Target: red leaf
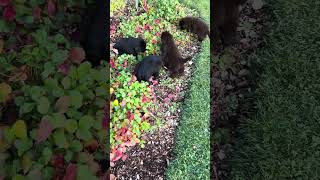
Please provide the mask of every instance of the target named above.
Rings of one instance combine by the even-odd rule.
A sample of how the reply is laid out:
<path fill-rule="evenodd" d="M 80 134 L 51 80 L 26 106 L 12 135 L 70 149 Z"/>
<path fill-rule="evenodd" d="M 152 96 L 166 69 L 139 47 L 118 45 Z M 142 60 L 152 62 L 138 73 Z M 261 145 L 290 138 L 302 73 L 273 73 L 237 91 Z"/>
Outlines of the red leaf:
<path fill-rule="evenodd" d="M 66 171 L 66 173 L 64 177 L 63 176 L 63 180 L 75 180 L 77 175 L 77 168 L 75 164 L 70 163 L 67 168 Z"/>
<path fill-rule="evenodd" d="M 58 66 L 58 72 L 59 72 L 65 75 L 68 75 L 71 67 L 71 64 L 67 62 L 65 62 L 59 65 Z"/>
<path fill-rule="evenodd" d="M 123 155 L 121 159 L 123 160 L 121 161 L 125 161 L 126 160 L 128 156 L 127 155 Z"/>
<path fill-rule="evenodd" d="M 152 43 L 155 44 L 157 43 L 157 40 L 153 39 L 152 38 Z"/>
<path fill-rule="evenodd" d="M 153 85 L 157 85 L 158 83 L 158 81 L 156 80 L 154 80 L 152 81 Z"/>
<path fill-rule="evenodd" d="M 160 37 L 162 35 L 160 34 L 162 33 L 158 32 L 157 31 L 156 36 Z"/>
<path fill-rule="evenodd" d="M 143 8 L 147 13 L 148 9 L 148 8 L 146 0 L 144 0 L 143 4 L 144 2 L 143 7 Z"/>
<path fill-rule="evenodd" d="M 155 19 L 154 22 L 155 24 L 159 24 L 160 23 L 160 19 Z"/>
<path fill-rule="evenodd" d="M 0 6 L 5 6 L 9 5 L 10 1 L 11 0 L 0 0 Z"/>
<path fill-rule="evenodd" d="M 39 143 L 44 141 L 50 136 L 52 131 L 54 128 L 49 121 L 50 120 L 48 120 L 44 118 L 42 118 L 41 123 L 40 121 L 38 132 L 37 130 L 36 142 Z"/>
<path fill-rule="evenodd" d="M 169 99 L 173 99 L 175 96 L 176 95 L 170 94 L 168 96 Z"/>
<path fill-rule="evenodd" d="M 13 6 L 11 5 L 10 5 L 6 7 L 3 12 L 3 18 L 7 21 L 13 21 L 15 19 L 16 13 L 16 12 Z"/>
<path fill-rule="evenodd" d="M 140 33 L 142 32 L 142 28 L 138 25 L 137 27 L 136 25 L 135 32 Z"/>
<path fill-rule="evenodd" d="M 127 67 L 128 66 L 128 62 L 129 61 L 125 60 L 123 66 L 123 67 Z"/>
<path fill-rule="evenodd" d="M 33 10 L 33 17 L 36 19 L 40 19 L 41 15 L 41 7 L 40 9 L 37 5 Z"/>
<path fill-rule="evenodd" d="M 170 99 L 169 98 L 165 98 L 164 101 L 166 103 L 170 101 Z"/>
<path fill-rule="evenodd" d="M 85 58 L 85 50 L 84 52 L 83 48 L 77 47 L 73 47 L 75 48 L 71 48 L 69 51 L 69 59 L 73 62 L 77 64 L 80 64 Z"/>
<path fill-rule="evenodd" d="M 115 68 L 115 64 L 113 60 L 114 59 L 110 59 L 110 64 L 112 68 Z"/>
<path fill-rule="evenodd" d="M 149 102 L 149 98 L 148 98 L 145 96 L 143 96 L 142 99 L 142 103 L 147 102 Z"/>
<path fill-rule="evenodd" d="M 54 155 L 51 160 L 51 164 L 56 168 L 63 168 L 64 166 L 64 159 L 63 155 L 62 155 L 58 154 L 60 155 Z"/>
<path fill-rule="evenodd" d="M 47 0 L 47 11 L 49 16 L 54 16 L 54 15 L 56 11 L 56 6 L 54 2 L 52 1 L 54 0 Z"/>

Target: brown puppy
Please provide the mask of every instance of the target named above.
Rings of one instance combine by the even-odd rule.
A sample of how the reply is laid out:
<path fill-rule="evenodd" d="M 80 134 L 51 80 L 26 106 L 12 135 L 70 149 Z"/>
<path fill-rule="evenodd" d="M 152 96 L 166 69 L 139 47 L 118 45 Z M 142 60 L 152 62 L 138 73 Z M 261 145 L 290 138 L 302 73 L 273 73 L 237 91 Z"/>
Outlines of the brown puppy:
<path fill-rule="evenodd" d="M 217 44 L 221 39 L 222 45 L 227 46 L 238 42 L 238 38 L 236 30 L 237 30 L 239 18 L 239 6 L 246 2 L 246 0 L 215 0 L 213 6 L 212 12 L 213 18 L 213 23 L 214 29 L 213 27 L 214 43 Z"/>
<path fill-rule="evenodd" d="M 203 40 L 206 36 L 210 34 L 208 25 L 201 19 L 196 17 L 195 17 L 188 16 L 181 19 L 180 18 L 179 25 L 180 29 L 184 29 L 197 35 L 199 40 L 199 41 L 203 41 Z"/>
<path fill-rule="evenodd" d="M 170 77 L 176 77 L 183 74 L 184 70 L 184 63 L 192 58 L 193 57 L 183 58 L 182 57 L 173 39 L 173 36 L 167 31 L 166 31 L 161 34 L 161 58 L 165 67 L 171 72 Z"/>

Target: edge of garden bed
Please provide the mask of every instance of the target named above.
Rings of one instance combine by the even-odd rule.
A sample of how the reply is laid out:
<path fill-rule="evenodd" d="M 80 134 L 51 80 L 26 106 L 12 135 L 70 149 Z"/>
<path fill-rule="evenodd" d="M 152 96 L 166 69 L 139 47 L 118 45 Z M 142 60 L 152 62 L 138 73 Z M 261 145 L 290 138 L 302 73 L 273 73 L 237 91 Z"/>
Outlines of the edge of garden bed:
<path fill-rule="evenodd" d="M 170 163 L 166 171 L 166 179 L 209 179 L 210 175 L 210 99 L 210 41 L 208 37 L 206 40 L 202 43 L 200 52 L 195 56 L 195 69 L 189 83 L 190 84 L 190 88 L 183 104 L 181 120 L 175 135 L 176 140 L 174 150 L 175 159 Z M 207 23 L 209 23 L 210 15 L 210 2 L 205 0 L 199 0 L 196 4 L 191 0 L 181 0 L 181 3 L 183 3 L 191 8 L 195 9 L 200 13 Z"/>

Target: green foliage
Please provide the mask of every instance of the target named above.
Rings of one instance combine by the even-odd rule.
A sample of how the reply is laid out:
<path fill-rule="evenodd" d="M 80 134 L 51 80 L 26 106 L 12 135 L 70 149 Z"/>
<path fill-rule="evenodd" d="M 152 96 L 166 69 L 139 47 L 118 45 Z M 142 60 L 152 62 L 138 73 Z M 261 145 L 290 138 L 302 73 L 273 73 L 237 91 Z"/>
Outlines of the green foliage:
<path fill-rule="evenodd" d="M 125 0 L 111 0 L 110 7 L 110 15 L 113 16 L 114 12 L 119 11 L 125 7 Z"/>
<path fill-rule="evenodd" d="M 139 15 L 130 17 L 131 19 L 121 22 L 119 31 L 117 33 L 121 34 L 125 37 L 131 36 L 136 37 L 140 36 L 144 38 L 147 42 L 146 53 L 145 55 L 160 54 L 160 40 L 161 32 L 165 31 L 169 31 L 173 36 L 177 44 L 177 45 L 184 46 L 191 42 L 191 34 L 183 31 L 178 31 L 176 26 L 178 19 L 187 15 L 195 15 L 196 13 L 188 10 L 187 8 L 180 4 L 176 1 L 156 1 L 150 2 L 147 6 L 147 12 Z M 132 11 L 135 12 L 134 8 Z"/>
<path fill-rule="evenodd" d="M 80 13 L 68 13 L 66 9 L 78 10 L 84 7 L 84 0 L 79 1 L 67 0 L 56 1 L 51 4 L 47 1 L 42 0 L 38 1 L 33 0 L 29 1 L 15 0 L 10 2 L 15 12 L 9 15 L 15 20 L 9 21 L 5 17 L 0 20 L 0 30 L 2 37 L 0 44 L 0 82 L 6 82 L 0 84 L 0 100 L 1 106 L 9 100 L 13 99 L 18 108 L 20 118 L 10 126 L 0 126 L 0 165 L 4 168 L 0 168 L 0 178 L 11 179 L 35 179 L 33 178 L 53 179 L 55 174 L 60 180 L 69 173 L 65 170 L 68 162 L 75 163 L 76 168 L 83 169 L 81 177 L 88 177 L 97 176 L 97 171 L 93 171 L 90 165 L 96 163 L 94 158 L 89 162 L 80 162 L 77 158 L 80 153 L 87 152 L 90 145 L 90 156 L 102 159 L 107 157 L 106 146 L 107 134 L 101 123 L 104 116 L 104 107 L 107 101 L 108 69 L 104 66 L 94 70 L 88 62 L 81 63 L 79 59 L 71 60 L 70 55 L 70 50 L 79 45 L 74 42 L 69 41 L 69 37 L 64 36 L 69 32 L 65 26 L 81 21 Z M 0 15 L 6 9 L 8 5 L 0 7 Z M 79 56 L 79 51 L 73 51 L 75 57 Z M 94 147 L 90 142 L 98 142 Z M 37 7 L 41 14 L 36 14 Z M 90 172 L 85 170 L 88 165 Z M 15 96 L 16 91 L 19 95 Z"/>
<path fill-rule="evenodd" d="M 129 142 L 130 143 L 135 141 L 139 142 L 140 135 L 145 132 L 149 130 L 151 126 L 148 121 L 149 117 L 148 112 L 153 106 L 152 101 L 152 95 L 151 89 L 146 82 L 139 82 L 134 79 L 131 74 L 127 72 L 121 71 L 116 78 L 111 81 L 111 87 L 113 87 L 111 90 L 112 94 L 116 97 L 111 103 L 110 101 L 111 109 L 111 118 L 110 137 L 111 151 L 118 146 Z"/>

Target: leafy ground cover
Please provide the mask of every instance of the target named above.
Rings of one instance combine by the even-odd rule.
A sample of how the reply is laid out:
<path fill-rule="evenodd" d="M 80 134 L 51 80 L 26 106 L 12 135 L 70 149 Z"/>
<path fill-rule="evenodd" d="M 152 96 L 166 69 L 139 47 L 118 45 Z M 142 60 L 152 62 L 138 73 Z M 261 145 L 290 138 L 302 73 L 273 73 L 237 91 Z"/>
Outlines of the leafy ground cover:
<path fill-rule="evenodd" d="M 85 55 L 83 49 L 79 45 L 73 35 L 78 31 L 74 26 L 80 22 L 84 7 L 84 1 L 54 1 L 50 0 L 44 1 L 19 1 L 1 0 L 0 5 L 0 14 L 4 17 L 0 19 L 0 121 L 0 179 L 22 179 L 26 178 L 61 179 L 96 179 L 103 176 L 107 162 L 106 106 L 108 67 L 104 65 L 96 69 L 91 68 L 89 62 L 83 62 Z"/>
<path fill-rule="evenodd" d="M 125 75 L 128 83 L 112 83 L 111 86 L 114 95 L 111 104 L 112 109 L 111 122 L 112 126 L 110 139 L 114 139 L 111 151 L 112 166 L 111 171 L 113 177 L 126 178 L 159 179 L 164 178 L 164 172 L 168 162 L 173 158 L 171 153 L 174 143 L 174 133 L 178 123 L 181 111 L 181 105 L 184 100 L 185 92 L 188 87 L 188 80 L 191 76 L 194 65 L 192 61 L 186 63 L 185 73 L 182 77 L 175 79 L 169 78 L 165 70 L 160 71 L 160 78 L 149 84 L 145 82 L 141 83 L 137 82 L 134 76 L 130 74 L 134 66 L 137 62 L 133 56 L 126 55 L 118 56 L 116 50 L 112 48 L 113 44 L 118 38 L 131 36 L 136 37 L 143 37 L 147 43 L 147 51 L 139 59 L 147 55 L 160 54 L 160 38 L 161 32 L 167 30 L 171 32 L 181 53 L 185 57 L 194 56 L 199 48 L 198 42 L 192 34 L 178 30 L 176 26 L 178 19 L 187 15 L 194 15 L 198 13 L 187 8 L 182 4 L 177 1 L 139 1 L 141 2 L 137 10 L 134 3 L 129 3 L 124 7 L 114 12 L 111 18 L 111 63 L 112 67 L 111 73 L 111 77 L 118 78 Z M 137 86 L 139 90 L 132 88 L 125 88 L 120 84 L 125 84 Z M 124 100 L 128 94 L 134 94 L 134 98 Z M 139 102 L 139 105 L 134 104 L 131 100 Z M 142 146 L 134 146 L 137 142 Z"/>
<path fill-rule="evenodd" d="M 265 47 L 256 51 L 251 57 L 261 69 L 259 71 L 259 77 L 256 83 L 257 88 L 254 92 L 254 106 L 255 110 L 243 118 L 236 130 L 232 146 L 223 150 L 229 149 L 228 153 L 220 151 L 219 154 L 220 158 L 225 158 L 224 164 L 230 165 L 230 174 L 223 179 L 319 179 L 319 150 L 318 146 L 319 116 L 319 79 L 316 75 L 319 70 L 319 45 L 317 44 L 319 37 L 319 23 L 318 19 L 320 6 L 318 2 L 314 1 L 298 1 L 288 0 L 280 2 L 271 0 L 267 0 L 266 5 L 270 11 L 270 15 L 267 19 L 270 23 L 265 28 L 271 31 L 266 33 Z"/>

